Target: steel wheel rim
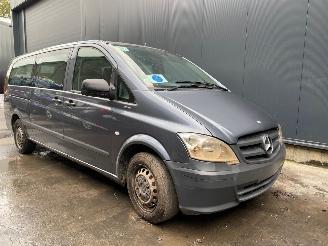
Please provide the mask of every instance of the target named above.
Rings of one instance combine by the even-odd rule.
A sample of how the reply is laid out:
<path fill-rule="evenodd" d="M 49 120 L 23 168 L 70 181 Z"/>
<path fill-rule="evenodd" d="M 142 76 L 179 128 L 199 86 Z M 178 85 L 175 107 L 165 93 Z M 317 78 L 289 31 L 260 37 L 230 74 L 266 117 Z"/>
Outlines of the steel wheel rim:
<path fill-rule="evenodd" d="M 20 127 L 19 126 L 16 130 L 15 134 L 16 144 L 19 149 L 22 149 L 24 140 L 24 133 L 22 128 Z"/>
<path fill-rule="evenodd" d="M 134 176 L 133 183 L 134 192 L 137 202 L 143 210 L 150 211 L 150 212 L 154 210 L 156 208 L 158 200 L 158 194 L 157 184 L 154 176 L 151 171 L 147 168 L 143 166 L 140 166 L 136 171 Z"/>

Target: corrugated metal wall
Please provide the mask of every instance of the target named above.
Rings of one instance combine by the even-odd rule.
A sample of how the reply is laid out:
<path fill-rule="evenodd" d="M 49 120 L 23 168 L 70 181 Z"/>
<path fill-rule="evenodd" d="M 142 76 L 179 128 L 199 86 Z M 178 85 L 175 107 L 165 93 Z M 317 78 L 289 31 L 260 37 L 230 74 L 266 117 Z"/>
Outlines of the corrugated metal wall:
<path fill-rule="evenodd" d="M 9 64 L 10 60 L 14 57 L 13 36 L 13 32 L 11 24 L 7 21 L 4 21 L 0 20 L 0 94 L 3 93 L 3 85 L 5 74 Z"/>
<path fill-rule="evenodd" d="M 328 122 L 328 76 L 326 66 L 328 59 L 328 24 L 328 2 L 324 0 L 119 0 L 72 0 L 68 1 L 34 0 L 31 5 L 16 12 L 15 16 L 23 15 L 21 27 L 17 24 L 16 33 L 26 29 L 25 41 L 21 37 L 20 46 L 25 43 L 26 51 L 31 51 L 55 44 L 78 40 L 99 39 L 143 44 L 168 50 L 175 53 L 180 53 L 203 67 L 219 80 L 228 86 L 234 92 L 249 99 L 267 110 L 282 124 L 287 141 L 296 141 L 300 144 L 315 145 L 319 147 L 328 147 L 328 135 L 324 129 Z M 25 49 L 18 47 L 15 51 L 20 52 Z"/>
<path fill-rule="evenodd" d="M 306 17 L 308 1 L 304 0 L 289 1 L 285 0 L 257 0 L 252 2 L 249 9 L 247 31 L 245 79 L 244 82 L 244 95 L 262 106 L 281 122 L 285 135 L 291 138 L 296 138 L 297 119 L 301 77 Z"/>
<path fill-rule="evenodd" d="M 25 16 L 26 40 L 26 45 L 27 51 L 36 50 L 40 48 L 54 45 L 60 43 L 65 43 L 81 39 L 81 9 L 78 7 L 81 0 L 55 0 L 57 1 L 49 0 L 44 1 L 40 1 L 26 9 Z"/>
<path fill-rule="evenodd" d="M 249 0 L 206 0 L 204 3 L 203 27 L 202 42 L 202 63 L 208 72 L 225 84 L 234 92 L 240 95 L 243 95 L 243 88 L 245 57 L 246 33 Z"/>
<path fill-rule="evenodd" d="M 319 142 L 328 145 L 328 134 L 327 130 L 328 120 L 328 41 L 328 0 L 311 0 L 307 22 L 307 29 L 305 41 L 305 47 L 301 88 L 297 134 L 297 139 L 306 139 L 315 142 Z"/>

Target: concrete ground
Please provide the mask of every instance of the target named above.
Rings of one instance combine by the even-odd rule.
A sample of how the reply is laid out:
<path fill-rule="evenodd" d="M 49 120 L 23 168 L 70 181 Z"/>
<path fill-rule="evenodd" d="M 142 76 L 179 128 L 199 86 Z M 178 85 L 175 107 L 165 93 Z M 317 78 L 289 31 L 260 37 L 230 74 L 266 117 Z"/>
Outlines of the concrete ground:
<path fill-rule="evenodd" d="M 162 245 L 328 245 L 328 169 L 294 163 L 289 161 L 285 163 L 282 174 L 274 186 L 266 193 L 237 207 L 224 212 L 203 216 L 185 216 L 180 214 L 168 222 L 160 225 L 152 225 L 140 219 L 133 209 L 126 190 L 113 182 L 94 172 L 45 150 L 40 148 L 32 155 L 19 155 L 15 149 L 10 132 L 2 129 L 0 133 L 0 245 Z M 0 130 L 4 125 L 0 97 Z"/>

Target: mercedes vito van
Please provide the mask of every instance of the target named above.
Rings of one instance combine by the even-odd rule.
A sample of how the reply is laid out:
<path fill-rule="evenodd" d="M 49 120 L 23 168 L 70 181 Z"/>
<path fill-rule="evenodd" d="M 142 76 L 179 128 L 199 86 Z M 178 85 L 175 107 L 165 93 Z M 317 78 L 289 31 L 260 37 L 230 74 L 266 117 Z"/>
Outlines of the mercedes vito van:
<path fill-rule="evenodd" d="M 183 57 L 153 48 L 131 44 L 100 41 L 85 41 L 52 47 L 18 57 L 11 64 L 7 73 L 4 98 L 7 127 L 13 130 L 15 143 L 19 152 L 23 154 L 32 153 L 37 143 L 63 156 L 95 170 L 113 179 L 120 184 L 126 186 L 133 205 L 138 214 L 150 223 L 158 223 L 170 219 L 180 210 L 186 214 L 196 214 L 211 213 L 231 208 L 268 190 L 279 176 L 285 156 L 285 150 L 279 125 L 260 109 L 235 95 L 222 84 L 195 64 Z"/>

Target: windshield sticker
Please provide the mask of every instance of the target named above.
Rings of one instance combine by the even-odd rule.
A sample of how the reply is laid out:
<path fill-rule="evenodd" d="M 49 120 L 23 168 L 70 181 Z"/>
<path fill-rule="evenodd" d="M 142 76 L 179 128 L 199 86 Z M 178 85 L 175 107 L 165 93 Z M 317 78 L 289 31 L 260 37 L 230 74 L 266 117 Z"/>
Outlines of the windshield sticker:
<path fill-rule="evenodd" d="M 151 82 L 157 84 L 162 83 L 166 83 L 168 82 L 162 74 L 154 74 L 150 75 Z"/>
<path fill-rule="evenodd" d="M 117 46 L 120 50 L 124 52 L 128 52 L 130 50 L 126 47 L 120 46 Z"/>

